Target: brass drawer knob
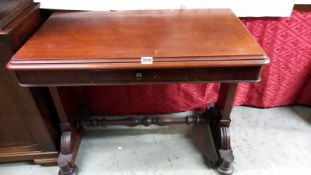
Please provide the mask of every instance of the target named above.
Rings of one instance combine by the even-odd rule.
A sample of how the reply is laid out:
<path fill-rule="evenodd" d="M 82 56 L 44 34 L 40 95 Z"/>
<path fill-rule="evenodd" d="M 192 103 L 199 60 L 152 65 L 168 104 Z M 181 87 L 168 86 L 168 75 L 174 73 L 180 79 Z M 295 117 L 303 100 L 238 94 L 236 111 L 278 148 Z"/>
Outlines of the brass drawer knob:
<path fill-rule="evenodd" d="M 135 77 L 136 80 L 142 80 L 143 76 L 144 75 L 140 72 L 136 72 Z"/>

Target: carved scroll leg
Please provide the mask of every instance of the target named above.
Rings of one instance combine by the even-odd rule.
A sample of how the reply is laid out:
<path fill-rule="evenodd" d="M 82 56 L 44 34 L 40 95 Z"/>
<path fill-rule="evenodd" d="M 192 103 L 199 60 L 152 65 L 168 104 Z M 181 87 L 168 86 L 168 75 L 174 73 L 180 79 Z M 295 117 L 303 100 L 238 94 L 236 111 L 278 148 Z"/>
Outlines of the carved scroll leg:
<path fill-rule="evenodd" d="M 222 174 L 232 174 L 234 170 L 232 163 L 233 163 L 234 158 L 232 150 L 230 144 L 230 140 L 229 125 L 226 125 L 231 122 L 229 121 L 220 121 L 217 130 L 218 128 L 219 132 L 218 136 L 220 140 L 220 145 L 218 148 L 219 155 L 220 159 L 218 163 L 217 170 L 219 172 Z"/>
<path fill-rule="evenodd" d="M 60 120 L 60 126 L 62 133 L 61 140 L 60 153 L 58 159 L 58 164 L 60 168 L 58 175 L 76 175 L 77 173 L 77 168 L 74 164 L 80 142 L 80 133 L 71 124 L 69 118 L 66 113 L 60 97 L 59 92 L 57 87 L 49 87 L 49 90 L 54 104 Z"/>
<path fill-rule="evenodd" d="M 64 131 L 62 134 L 61 139 L 61 150 L 58 159 L 58 164 L 60 168 L 59 173 L 59 175 L 75 175 L 77 171 L 76 167 L 72 164 L 73 153 L 72 155 L 73 143 L 72 132 L 68 131 Z"/>
<path fill-rule="evenodd" d="M 232 108 L 237 84 L 233 83 L 229 84 L 223 83 L 220 88 L 219 96 L 217 102 L 216 107 L 209 107 L 206 112 L 207 117 L 210 119 L 210 126 L 213 137 L 214 143 L 218 153 L 219 159 L 217 166 L 217 171 L 222 174 L 228 175 L 233 173 L 234 169 L 233 166 L 233 162 L 234 158 L 230 143 L 230 135 L 229 131 L 230 121 L 230 115 Z"/>

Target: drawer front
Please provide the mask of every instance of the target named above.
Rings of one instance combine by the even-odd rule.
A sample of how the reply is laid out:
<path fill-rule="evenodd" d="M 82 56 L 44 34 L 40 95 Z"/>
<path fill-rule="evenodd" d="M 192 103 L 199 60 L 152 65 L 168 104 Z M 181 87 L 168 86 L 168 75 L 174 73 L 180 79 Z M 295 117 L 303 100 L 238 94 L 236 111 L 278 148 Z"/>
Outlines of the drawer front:
<path fill-rule="evenodd" d="M 135 84 L 158 83 L 183 82 L 230 82 L 253 81 L 260 81 L 261 66 L 252 66 L 250 67 L 225 67 L 215 68 L 185 69 L 154 69 L 132 70 L 81 70 L 67 71 L 63 70 L 55 71 L 21 71 L 17 72 L 19 79 L 21 85 L 26 86 L 65 86 L 88 85 L 122 84 Z"/>

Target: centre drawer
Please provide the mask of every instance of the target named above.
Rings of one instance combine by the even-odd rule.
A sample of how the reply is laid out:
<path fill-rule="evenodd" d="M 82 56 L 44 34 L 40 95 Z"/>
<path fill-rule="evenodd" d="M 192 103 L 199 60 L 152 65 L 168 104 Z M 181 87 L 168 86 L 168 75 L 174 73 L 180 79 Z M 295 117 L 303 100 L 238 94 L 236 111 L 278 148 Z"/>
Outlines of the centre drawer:
<path fill-rule="evenodd" d="M 55 71 L 51 70 L 41 71 L 21 71 L 17 72 L 21 86 L 60 86 L 91 85 L 120 84 L 160 83 L 171 82 L 224 82 L 247 81 L 258 81 L 260 77 L 261 66 L 250 66 L 248 67 L 226 67 L 204 68 L 199 68 L 193 69 L 189 68 L 185 69 L 150 69 L 116 70 L 59 70 Z"/>

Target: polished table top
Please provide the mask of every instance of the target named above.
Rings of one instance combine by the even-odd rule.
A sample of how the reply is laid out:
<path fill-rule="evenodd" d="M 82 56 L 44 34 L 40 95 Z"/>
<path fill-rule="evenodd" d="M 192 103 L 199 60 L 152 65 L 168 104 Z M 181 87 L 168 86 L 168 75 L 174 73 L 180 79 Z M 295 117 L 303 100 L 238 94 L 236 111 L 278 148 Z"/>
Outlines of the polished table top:
<path fill-rule="evenodd" d="M 38 30 L 17 52 L 8 63 L 7 67 L 17 73 L 21 86 L 60 86 L 126 84 L 187 82 L 226 82 L 259 81 L 262 67 L 270 61 L 264 52 L 236 16 L 228 9 L 207 9 L 205 10 L 171 10 L 149 11 L 125 11 L 103 12 L 65 12 L 52 14 Z"/>
<path fill-rule="evenodd" d="M 208 9 L 206 10 L 178 10 L 144 11 L 100 12 L 90 12 L 54 13 L 43 25 L 26 43 L 13 57 L 9 63 L 8 68 L 16 70 L 57 70 L 61 69 L 65 70 L 80 69 L 134 69 L 141 68 L 145 69 L 213 67 L 248 66 L 256 66 L 266 64 L 270 62 L 264 52 L 254 39 L 240 22 L 238 18 L 228 9 Z M 152 64 L 142 64 L 142 57 L 153 58 Z"/>

